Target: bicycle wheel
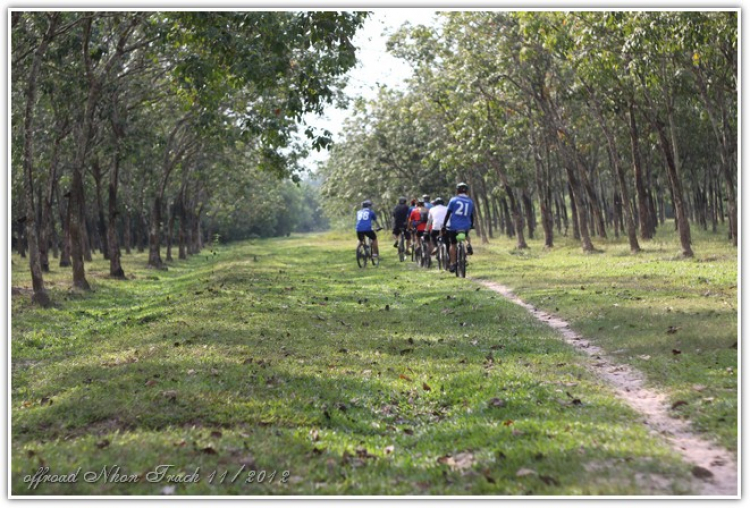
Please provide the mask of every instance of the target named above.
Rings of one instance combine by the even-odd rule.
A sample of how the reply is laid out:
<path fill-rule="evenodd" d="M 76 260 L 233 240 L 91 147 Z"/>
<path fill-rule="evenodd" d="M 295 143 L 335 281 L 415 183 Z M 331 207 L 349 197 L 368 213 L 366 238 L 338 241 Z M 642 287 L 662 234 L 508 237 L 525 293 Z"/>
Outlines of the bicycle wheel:
<path fill-rule="evenodd" d="M 358 245 L 356 251 L 356 257 L 357 263 L 360 268 L 364 268 L 366 264 L 366 259 L 365 255 L 364 248 L 362 245 Z"/>
<path fill-rule="evenodd" d="M 398 251 L 399 261 L 402 262 L 404 261 L 406 256 L 405 251 L 405 241 L 403 231 L 399 236 L 398 247 Z"/>
<path fill-rule="evenodd" d="M 466 272 L 466 258 L 465 247 L 462 241 L 457 245 L 456 260 L 456 276 L 458 277 L 465 278 Z"/>
<path fill-rule="evenodd" d="M 422 244 L 422 266 L 427 269 L 429 269 L 431 265 L 431 257 L 429 245 L 428 243 L 423 241 Z"/>
<path fill-rule="evenodd" d="M 449 268 L 449 255 L 447 247 L 445 243 L 441 242 L 439 246 L 438 253 L 438 257 L 442 262 L 441 269 L 447 271 Z"/>
<path fill-rule="evenodd" d="M 370 260 L 370 261 L 374 267 L 378 267 L 379 265 L 379 256 L 377 256 L 371 255 Z"/>

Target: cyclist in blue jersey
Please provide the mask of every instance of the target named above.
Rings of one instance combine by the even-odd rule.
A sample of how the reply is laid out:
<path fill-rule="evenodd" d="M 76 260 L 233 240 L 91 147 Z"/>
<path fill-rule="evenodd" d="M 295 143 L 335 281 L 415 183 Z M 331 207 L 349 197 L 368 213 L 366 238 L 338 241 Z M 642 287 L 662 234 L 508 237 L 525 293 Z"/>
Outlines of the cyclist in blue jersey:
<path fill-rule="evenodd" d="M 380 228 L 375 212 L 371 209 L 372 203 L 370 200 L 365 200 L 362 204 L 362 209 L 357 212 L 357 221 L 355 227 L 360 246 L 363 243 L 365 236 L 369 237 L 372 241 L 372 251 L 374 258 L 379 255 L 377 236 L 372 226 L 373 221 Z"/>
<path fill-rule="evenodd" d="M 457 236 L 460 231 L 466 232 L 467 254 L 473 254 L 473 250 L 470 243 L 469 236 L 469 230 L 473 229 L 474 213 L 474 204 L 472 199 L 467 195 L 468 191 L 468 185 L 462 182 L 456 185 L 457 195 L 450 199 L 448 204 L 444 225 L 444 234 L 448 239 L 450 243 L 449 249 L 450 259 L 450 271 L 455 273 L 456 261 L 456 252 Z"/>

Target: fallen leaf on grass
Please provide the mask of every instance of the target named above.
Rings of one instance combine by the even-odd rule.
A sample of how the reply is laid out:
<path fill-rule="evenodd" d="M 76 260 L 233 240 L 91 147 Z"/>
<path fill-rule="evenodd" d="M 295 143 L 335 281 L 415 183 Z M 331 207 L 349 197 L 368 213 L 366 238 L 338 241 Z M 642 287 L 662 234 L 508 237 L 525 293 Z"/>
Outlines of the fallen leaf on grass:
<path fill-rule="evenodd" d="M 400 373 L 399 378 L 410 382 L 413 380 L 411 378 L 403 374 L 401 374 Z"/>
<path fill-rule="evenodd" d="M 680 327 L 670 326 L 669 327 L 667 330 L 667 334 L 673 334 L 680 330 Z"/>
<path fill-rule="evenodd" d="M 672 349 L 672 353 L 673 355 L 677 355 L 681 354 L 681 350 L 677 349 Z"/>
<path fill-rule="evenodd" d="M 144 384 L 149 387 L 153 386 L 157 384 L 157 381 L 153 379 L 150 379 Z"/>
<path fill-rule="evenodd" d="M 431 387 L 426 383 L 423 383 L 423 390 L 427 391 L 431 391 Z"/>
<path fill-rule="evenodd" d="M 509 419 L 503 422 L 504 427 L 505 426 L 510 426 L 514 424 L 514 420 L 510 419 Z"/>
<path fill-rule="evenodd" d="M 707 389 L 707 387 L 703 385 L 697 384 L 695 385 L 693 385 L 692 388 L 694 391 L 701 392 Z"/>
<path fill-rule="evenodd" d="M 529 469 L 525 468 L 521 468 L 516 472 L 516 476 L 519 477 L 523 477 L 531 475 L 537 475 L 536 471 Z"/>
<path fill-rule="evenodd" d="M 96 447 L 99 449 L 103 449 L 109 446 L 110 445 L 110 441 L 106 439 L 96 443 Z"/>
<path fill-rule="evenodd" d="M 202 448 L 200 451 L 207 454 L 212 455 L 213 455 L 217 454 L 216 450 L 213 447 L 209 446 L 208 447 Z"/>
<path fill-rule="evenodd" d="M 176 390 L 167 390 L 167 391 L 160 392 L 162 396 L 172 401 L 176 400 L 178 393 Z"/>
<path fill-rule="evenodd" d="M 674 403 L 673 404 L 671 407 L 673 410 L 681 406 L 689 405 L 687 404 L 689 403 L 683 400 L 679 400 Z"/>
<path fill-rule="evenodd" d="M 221 438 L 223 435 L 221 431 L 212 431 L 210 434 L 211 437 L 216 438 Z"/>
<path fill-rule="evenodd" d="M 447 465 L 454 470 L 462 470 L 470 468 L 474 463 L 474 455 L 470 452 L 461 452 L 455 456 L 448 455 L 437 458 L 437 463 Z"/>
<path fill-rule="evenodd" d="M 493 398 L 489 401 L 489 405 L 492 407 L 505 407 L 506 403 L 503 399 L 497 398 Z"/>
<path fill-rule="evenodd" d="M 561 484 L 556 479 L 550 476 L 544 475 L 540 475 L 539 477 L 541 481 L 542 481 L 547 485 L 551 485 L 558 486 Z"/>

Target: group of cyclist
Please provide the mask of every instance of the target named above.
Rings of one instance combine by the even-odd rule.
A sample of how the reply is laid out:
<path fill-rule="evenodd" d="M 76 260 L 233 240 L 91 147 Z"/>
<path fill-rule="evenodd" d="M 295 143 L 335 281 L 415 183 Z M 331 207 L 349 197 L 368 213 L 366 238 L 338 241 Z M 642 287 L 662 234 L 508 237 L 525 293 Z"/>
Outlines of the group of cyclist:
<path fill-rule="evenodd" d="M 469 255 L 473 254 L 468 232 L 474 227 L 474 202 L 468 195 L 469 186 L 462 182 L 456 185 L 456 195 L 450 199 L 446 207 L 442 198 L 438 197 L 431 201 L 429 195 L 425 195 L 420 198 L 413 199 L 410 207 L 405 197 L 401 197 L 392 212 L 394 223 L 393 231 L 394 247 L 398 247 L 398 238 L 403 231 L 406 242 L 406 249 L 408 253 L 420 239 L 424 237 L 433 255 L 437 250 L 440 237 L 449 247 L 450 264 L 448 269 L 453 273 L 456 268 L 456 253 L 457 235 L 461 232 L 466 233 L 466 251 Z M 365 200 L 357 214 L 356 231 L 360 244 L 366 236 L 371 239 L 373 256 L 379 256 L 377 235 L 372 226 L 374 222 L 381 229 L 370 200 Z"/>

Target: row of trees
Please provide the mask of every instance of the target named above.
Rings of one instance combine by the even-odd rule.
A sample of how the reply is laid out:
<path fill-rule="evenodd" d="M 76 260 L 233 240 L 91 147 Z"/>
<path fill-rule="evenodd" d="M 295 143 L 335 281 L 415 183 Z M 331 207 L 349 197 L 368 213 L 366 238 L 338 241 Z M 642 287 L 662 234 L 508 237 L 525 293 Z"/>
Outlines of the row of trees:
<path fill-rule="evenodd" d="M 692 256 L 690 222 L 717 231 L 717 223 L 727 221 L 730 241 L 737 243 L 737 56 L 738 12 L 669 12 L 442 12 L 435 27 L 405 25 L 389 42 L 389 50 L 412 65 L 415 74 L 403 93 L 382 89 L 376 101 L 359 101 L 346 128 L 347 139 L 333 148 L 331 157 L 323 171 L 327 179 L 324 188 L 331 210 L 341 214 L 366 197 L 374 198 L 386 216 L 399 195 L 449 195 L 456 181 L 467 181 L 477 205 L 478 232 L 484 240 L 501 231 L 517 238 L 518 248 L 526 248 L 525 235 L 533 236 L 540 222 L 547 247 L 553 245 L 554 230 L 567 232 L 569 225 L 585 252 L 594 250 L 593 237 L 605 238 L 610 233 L 627 235 L 632 252 L 640 251 L 639 239 L 650 239 L 667 216 L 674 216 L 684 256 Z"/>
<path fill-rule="evenodd" d="M 364 22 L 366 12 L 71 12 L 11 11 L 11 104 L 12 218 L 19 245 L 27 245 L 33 284 L 33 301 L 45 306 L 51 303 L 42 279 L 59 247 L 61 266 L 72 266 L 74 287 L 88 290 L 84 264 L 96 246 L 109 261 L 111 277 L 125 277 L 120 260 L 121 248 L 149 248 L 149 266 L 162 269 L 161 246 L 166 238 L 168 260 L 176 240 L 180 259 L 199 250 L 207 228 L 232 239 L 247 234 L 287 234 L 292 227 L 319 228 L 320 219 L 294 225 L 291 214 L 304 209 L 312 217 L 320 216 L 309 187 L 299 188 L 273 180 L 283 176 L 299 181 L 300 160 L 310 148 L 321 150 L 330 144 L 330 133 L 317 131 L 303 122 L 306 114 L 320 114 L 327 105 L 340 101 L 346 72 L 357 62 L 351 39 Z"/>

